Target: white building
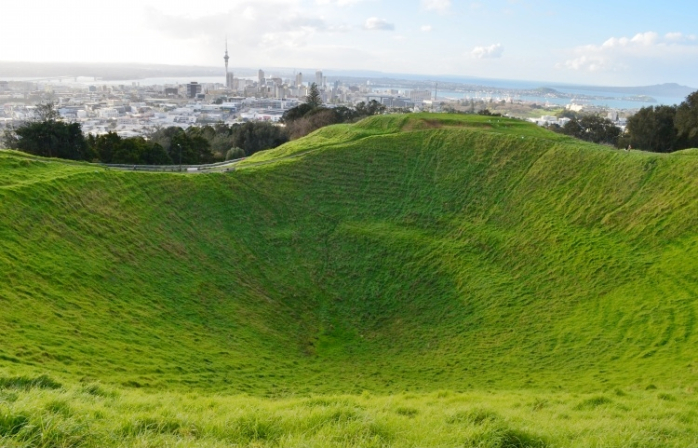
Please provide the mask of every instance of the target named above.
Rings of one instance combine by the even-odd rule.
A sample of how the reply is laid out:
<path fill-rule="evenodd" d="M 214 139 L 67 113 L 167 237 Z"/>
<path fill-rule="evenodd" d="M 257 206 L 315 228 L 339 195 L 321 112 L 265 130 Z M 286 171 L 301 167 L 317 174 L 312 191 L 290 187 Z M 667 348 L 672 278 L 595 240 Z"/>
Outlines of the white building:
<path fill-rule="evenodd" d="M 119 115 L 118 111 L 114 108 L 104 108 L 98 110 L 98 116 L 101 118 L 115 118 L 119 116 Z"/>

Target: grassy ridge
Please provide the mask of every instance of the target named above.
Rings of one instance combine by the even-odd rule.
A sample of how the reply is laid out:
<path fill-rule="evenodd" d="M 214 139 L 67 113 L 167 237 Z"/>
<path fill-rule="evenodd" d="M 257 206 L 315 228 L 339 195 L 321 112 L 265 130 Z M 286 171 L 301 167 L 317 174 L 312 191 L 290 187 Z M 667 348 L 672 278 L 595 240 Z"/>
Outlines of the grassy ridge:
<path fill-rule="evenodd" d="M 65 385 L 101 381 L 130 403 L 166 388 L 174 398 L 185 391 L 250 394 L 271 397 L 313 394 L 380 394 L 367 404 L 350 397 L 352 409 L 372 409 L 354 426 L 346 422 L 330 425 L 332 437 L 347 436 L 344 445 L 507 445 L 503 435 L 522 430 L 530 445 L 619 446 L 637 442 L 649 446 L 695 443 L 695 428 L 687 422 L 695 412 L 696 235 L 696 152 L 663 155 L 618 151 L 574 141 L 521 122 L 489 117 L 415 115 L 376 117 L 352 126 L 334 126 L 244 161 L 235 173 L 188 176 L 96 170 L 89 165 L 56 163 L 0 153 L 0 378 L 47 374 Z M 426 418 L 410 432 L 410 415 L 383 418 L 388 395 L 413 392 L 418 405 L 396 404 L 417 416 L 430 415 L 434 392 L 441 389 L 485 402 L 497 417 L 471 439 L 435 438 L 431 444 L 419 438 L 445 422 L 446 414 Z M 328 442 L 294 426 L 311 417 L 301 412 L 296 423 L 279 423 L 277 438 L 244 441 L 204 430 L 206 443 L 248 443 L 320 446 Z M 79 402 L 82 386 L 53 391 L 20 393 L 7 405 L 13 415 L 25 415 L 33 400 Z M 667 421 L 658 424 L 672 434 L 655 434 L 644 410 L 664 405 Z M 265 417 L 276 415 L 276 406 L 301 406 L 290 399 L 255 403 Z M 384 422 L 394 435 L 384 438 L 370 430 L 371 422 Z M 537 399 L 550 405 L 551 415 L 530 412 Z M 589 409 L 604 412 L 582 417 L 583 401 L 596 399 Z M 453 404 L 439 402 L 440 413 L 456 412 Z M 615 417 L 629 411 L 639 426 Z M 604 445 L 604 431 L 614 431 L 619 437 Z M 582 429 L 586 418 L 605 430 Z M 135 432 L 146 441 L 158 431 Z M 559 417 L 553 424 L 538 428 L 541 421 Z M 126 388 L 147 387 L 145 396 Z"/>

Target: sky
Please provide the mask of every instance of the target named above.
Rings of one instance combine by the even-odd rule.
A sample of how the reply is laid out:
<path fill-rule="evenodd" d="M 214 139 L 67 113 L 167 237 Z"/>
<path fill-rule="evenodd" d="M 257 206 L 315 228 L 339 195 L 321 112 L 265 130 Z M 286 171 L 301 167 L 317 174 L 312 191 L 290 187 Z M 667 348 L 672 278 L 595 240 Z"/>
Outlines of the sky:
<path fill-rule="evenodd" d="M 263 68 L 284 67 L 329 70 L 370 70 L 382 72 L 622 86 L 645 85 L 674 82 L 698 88 L 698 31 L 695 20 L 698 15 L 698 3 L 694 0 L 588 0 L 578 1 L 554 0 L 167 0 L 7 0 L 0 18 L 0 61 L 142 63 L 185 65 L 222 66 L 227 37 L 230 67 Z"/>

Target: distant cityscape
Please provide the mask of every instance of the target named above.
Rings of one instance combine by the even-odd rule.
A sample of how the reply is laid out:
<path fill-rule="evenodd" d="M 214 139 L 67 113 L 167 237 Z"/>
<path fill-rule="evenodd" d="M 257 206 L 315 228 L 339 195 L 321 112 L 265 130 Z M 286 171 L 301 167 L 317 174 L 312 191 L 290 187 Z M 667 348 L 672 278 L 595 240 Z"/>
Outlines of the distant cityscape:
<path fill-rule="evenodd" d="M 617 97 L 594 94 L 567 93 L 548 88 L 497 88 L 459 83 L 389 79 L 378 80 L 334 76 L 329 78 L 322 71 L 268 74 L 260 68 L 254 76 L 237 76 L 229 67 L 230 57 L 226 43 L 224 55 L 224 76 L 217 77 L 205 76 L 209 81 L 179 79 L 157 83 L 134 81 L 121 83 L 103 82 L 99 78 L 69 77 L 0 80 L 0 129 L 14 126 L 32 117 L 35 104 L 53 102 L 63 119 L 80 123 L 85 133 L 100 134 L 115 132 L 124 137 L 143 136 L 160 127 L 178 126 L 183 128 L 218 123 L 231 124 L 252 121 L 279 122 L 284 112 L 303 103 L 311 85 L 315 84 L 325 105 L 351 107 L 361 102 L 377 101 L 389 109 L 406 112 L 454 110 L 474 112 L 486 108 L 512 116 L 529 119 L 541 125 L 561 124 L 561 120 L 546 111 L 566 109 L 603 114 L 615 121 L 618 126 L 624 127 L 626 117 L 642 106 L 656 103 L 655 99 L 647 95 L 626 95 Z M 599 100 L 621 102 L 635 107 L 611 107 L 598 105 Z M 530 114 L 543 111 L 536 118 Z"/>
<path fill-rule="evenodd" d="M 278 122 L 285 111 L 304 101 L 311 83 L 316 83 L 323 101 L 326 105 L 354 105 L 358 102 L 375 100 L 389 107 L 416 109 L 431 108 L 432 92 L 427 90 L 413 90 L 404 95 L 394 88 L 383 92 L 373 90 L 370 84 L 356 85 L 335 81 L 330 85 L 320 70 L 309 77 L 299 71 L 292 79 L 265 75 L 264 70 L 259 70 L 257 79 L 238 78 L 231 72 L 226 73 L 226 84 L 194 81 L 185 83 L 144 85 L 138 83 L 111 85 L 95 83 L 88 85 L 53 80 L 27 81 L 0 81 L 0 126 L 7 126 L 31 118 L 35 104 L 45 102 L 54 102 L 59 113 L 64 119 L 81 123 L 84 132 L 98 134 L 114 131 L 123 136 L 141 135 L 158 126 L 177 126 L 185 128 L 194 125 L 256 121 Z"/>

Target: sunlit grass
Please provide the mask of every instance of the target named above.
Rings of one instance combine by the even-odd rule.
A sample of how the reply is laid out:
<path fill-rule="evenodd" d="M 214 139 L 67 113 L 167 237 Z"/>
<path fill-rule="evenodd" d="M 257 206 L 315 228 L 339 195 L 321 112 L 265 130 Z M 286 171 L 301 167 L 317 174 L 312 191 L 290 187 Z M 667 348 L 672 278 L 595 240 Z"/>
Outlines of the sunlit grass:
<path fill-rule="evenodd" d="M 271 400 L 253 397 L 171 392 L 148 393 L 118 389 L 97 384 L 83 384 L 59 389 L 1 390 L 0 395 L 0 441 L 6 446 L 267 446 L 342 447 L 369 446 L 440 447 L 463 446 L 520 447 L 609 447 L 638 446 L 649 447 L 690 446 L 698 442 L 695 429 L 696 399 L 695 394 L 680 390 L 666 392 L 616 389 L 597 394 L 520 391 L 403 393 L 387 396 L 364 393 L 359 395 L 325 395 Z"/>
<path fill-rule="evenodd" d="M 519 121 L 501 117 L 423 115 L 374 117 L 353 126 L 335 126 L 249 159 L 236 172 L 195 175 L 125 172 L 0 153 L 0 428 L 3 446 L 688 446 L 695 445 L 696 333 L 698 191 L 695 152 L 661 155 L 619 151 L 574 141 Z"/>

